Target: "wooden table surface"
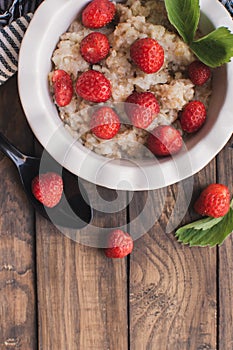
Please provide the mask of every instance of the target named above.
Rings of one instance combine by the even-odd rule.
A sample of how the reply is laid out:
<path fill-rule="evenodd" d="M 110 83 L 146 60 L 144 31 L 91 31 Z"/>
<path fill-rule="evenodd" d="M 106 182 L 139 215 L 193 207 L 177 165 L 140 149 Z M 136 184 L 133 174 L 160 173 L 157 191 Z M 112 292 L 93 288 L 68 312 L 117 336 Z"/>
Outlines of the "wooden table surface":
<path fill-rule="evenodd" d="M 9 159 L 0 154 L 0 350 L 11 349 L 34 350 L 108 350 L 200 350 L 209 349 L 232 350 L 233 346 L 233 288 L 233 236 L 228 237 L 220 248 L 190 248 L 177 243 L 173 232 L 167 234 L 165 229 L 171 217 L 178 193 L 182 196 L 181 188 L 186 186 L 184 182 L 159 190 L 149 192 L 154 201 L 145 214 L 148 219 L 161 212 L 150 231 L 136 241 L 133 253 L 127 258 L 116 260 L 106 259 L 101 249 L 93 248 L 76 243 L 62 234 L 50 223 L 33 211 L 22 189 L 16 169 Z M 8 139 L 26 154 L 35 154 L 36 142 L 23 114 L 17 91 L 17 81 L 15 76 L 0 88 L 0 129 Z M 201 188 L 212 182 L 226 183 L 233 194 L 233 152 L 229 147 L 231 140 L 218 155 L 201 171 L 193 177 L 194 182 L 191 205 L 182 222 L 188 222 L 197 218 L 191 207 Z M 147 192 L 134 193 L 128 209 L 124 209 L 113 215 L 96 214 L 92 223 L 98 227 L 121 226 L 128 222 L 129 229 L 133 218 L 137 217 L 146 200 Z M 110 201 L 114 196 L 114 191 L 101 188 L 100 194 Z M 96 195 L 95 186 L 88 183 L 90 197 Z M 128 193 L 124 193 L 123 200 L 127 198 Z M 143 227 L 138 228 L 143 234 Z M 182 199 L 185 201 L 185 190 Z"/>

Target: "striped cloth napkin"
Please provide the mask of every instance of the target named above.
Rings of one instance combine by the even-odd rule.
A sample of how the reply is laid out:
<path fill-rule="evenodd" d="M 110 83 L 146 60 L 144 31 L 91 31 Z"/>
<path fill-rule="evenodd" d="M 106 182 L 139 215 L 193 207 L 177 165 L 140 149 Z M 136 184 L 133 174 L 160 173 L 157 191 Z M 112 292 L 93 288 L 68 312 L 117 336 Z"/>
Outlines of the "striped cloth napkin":
<path fill-rule="evenodd" d="M 21 42 L 24 34 L 32 17 L 34 12 L 38 6 L 43 0 L 0 0 L 0 85 L 2 84 L 9 78 L 17 71 L 18 60 L 18 56 Z M 233 0 L 218 0 L 227 8 L 229 12 L 233 15 Z"/>
<path fill-rule="evenodd" d="M 17 71 L 18 57 L 21 41 L 36 8 L 44 0 L 0 0 L 0 85 L 2 84 Z"/>

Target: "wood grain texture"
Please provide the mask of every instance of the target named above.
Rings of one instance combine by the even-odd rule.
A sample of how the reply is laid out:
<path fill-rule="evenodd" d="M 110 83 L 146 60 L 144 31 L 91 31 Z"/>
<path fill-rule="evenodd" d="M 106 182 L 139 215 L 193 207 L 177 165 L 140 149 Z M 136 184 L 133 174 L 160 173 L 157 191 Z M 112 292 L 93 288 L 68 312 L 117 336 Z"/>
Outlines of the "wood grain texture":
<path fill-rule="evenodd" d="M 35 292 L 35 257 L 34 252 L 35 248 L 34 231 L 33 212 L 22 189 L 17 171 L 12 163 L 2 155 L 0 155 L 0 267 L 0 350 L 15 349 L 31 350 L 36 349 L 37 342 Z M 33 138 L 22 112 L 17 94 L 16 78 L 13 78 L 0 88 L 0 129 L 9 139 L 14 144 L 25 152 L 32 152 Z"/>
<path fill-rule="evenodd" d="M 232 350 L 233 346 L 233 334 L 232 330 L 233 320 L 233 298 L 232 294 L 233 280 L 233 237 L 231 234 L 225 241 L 221 247 L 219 247 L 219 321 L 219 349 Z M 233 139 L 231 139 L 227 146 L 226 146 L 218 156 L 217 160 L 218 180 L 219 183 L 222 183 L 228 186 L 232 195 L 233 191 L 233 150 L 229 147 L 232 143 Z"/>
<path fill-rule="evenodd" d="M 152 192 L 152 199 L 153 203 L 147 213 L 148 218 L 159 216 L 159 220 L 155 220 L 153 227 L 141 238 L 135 244 L 135 249 L 131 255 L 130 272 L 130 340 L 132 350 L 152 350 L 156 349 L 171 350 L 185 350 L 216 349 L 216 312 L 217 308 L 216 301 L 216 249 L 191 248 L 183 246 L 176 241 L 173 233 L 166 233 L 166 227 L 178 197 L 180 202 L 177 206 L 178 210 L 177 215 L 189 201 L 179 184 L 171 186 L 162 190 Z M 205 186 L 207 181 L 215 181 L 215 163 L 213 162 L 193 178 L 193 194 L 191 200 L 190 209 L 200 186 Z M 132 201 L 129 214 L 135 216 L 135 211 L 140 213 L 142 200 L 142 195 L 140 194 Z M 188 222 L 196 217 L 195 213 L 191 210 L 186 214 L 182 223 Z"/>
<path fill-rule="evenodd" d="M 37 258 L 39 313 L 39 349 L 45 349 L 88 350 L 127 349 L 127 260 L 112 260 L 105 257 L 102 250 L 82 245 L 66 237 L 45 220 L 37 217 Z M 122 210 L 119 215 L 112 215 L 107 219 L 104 213 L 96 213 L 92 226 L 82 229 L 82 234 L 94 232 L 94 225 L 101 227 L 124 224 L 126 219 L 126 211 Z M 102 191 L 109 200 L 114 195 L 113 191 L 106 190 Z M 94 185 L 89 185 L 89 194 L 96 197 Z M 65 234 L 69 235 L 68 230 Z"/>

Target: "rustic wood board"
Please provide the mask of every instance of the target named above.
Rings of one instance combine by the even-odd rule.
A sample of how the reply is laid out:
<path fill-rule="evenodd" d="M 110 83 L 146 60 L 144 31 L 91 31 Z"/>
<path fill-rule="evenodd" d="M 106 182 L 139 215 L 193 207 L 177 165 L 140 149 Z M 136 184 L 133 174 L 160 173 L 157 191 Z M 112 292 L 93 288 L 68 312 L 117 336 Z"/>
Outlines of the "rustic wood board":
<path fill-rule="evenodd" d="M 89 350 L 94 349 L 127 349 L 128 345 L 127 316 L 127 259 L 119 260 L 112 260 L 105 257 L 101 249 L 93 248 L 79 244 L 66 237 L 44 220 L 37 217 L 37 264 L 39 312 L 39 349 L 64 349 L 68 350 L 81 349 Z M 103 227 L 120 226 L 126 222 L 126 210 L 122 210 L 118 215 L 110 215 L 107 220 L 105 214 L 97 213 L 93 221 L 93 226 Z M 114 192 L 102 188 L 102 193 L 110 200 Z M 89 183 L 89 193 L 95 195 L 95 186 Z M 91 230 L 91 227 L 84 230 Z"/>
<path fill-rule="evenodd" d="M 33 211 L 29 204 L 23 191 L 21 185 L 17 172 L 13 164 L 7 158 L 0 154 L 0 226 L 0 349 L 19 349 L 32 350 L 37 348 L 36 304 L 35 279 L 35 259 L 34 216 Z M 25 152 L 31 153 L 33 145 L 33 137 L 28 127 L 22 112 L 17 93 L 16 79 L 12 78 L 4 86 L 0 88 L 0 131 L 16 146 Z"/>
<path fill-rule="evenodd" d="M 219 334 L 218 339 L 219 345 L 219 349 L 232 350 L 233 346 L 233 334 L 232 330 L 233 320 L 233 298 L 232 294 L 233 286 L 233 235 L 227 238 L 223 244 L 218 250 L 218 270 L 219 306 L 219 313 L 218 317 L 219 327 Z M 232 138 L 228 144 L 217 157 L 218 173 L 218 182 L 227 185 L 233 194 L 233 149 L 229 147 L 233 142 Z"/>
<path fill-rule="evenodd" d="M 157 217 L 161 213 L 159 218 L 148 232 L 135 243 L 135 248 L 130 258 L 130 349 L 136 350 L 141 349 L 172 349 L 177 350 L 216 349 L 217 329 L 216 314 L 217 310 L 216 299 L 216 249 L 192 248 L 179 244 L 174 237 L 173 232 L 166 234 L 166 227 L 179 194 L 181 204 L 187 201 L 185 193 L 180 186 L 174 185 L 162 190 L 154 191 L 152 195 L 153 203 L 147 213 L 148 221 L 152 217 Z M 191 207 L 198 188 L 207 186 L 207 182 L 215 182 L 215 163 L 214 161 L 193 178 L 193 194 L 190 206 Z M 134 199 L 130 207 L 130 216 L 136 216 L 135 211 L 139 214 L 144 204 L 140 192 Z M 188 222 L 195 218 L 195 214 L 191 209 L 182 222 Z M 179 203 L 177 216 L 183 209 Z M 184 187 L 188 185 L 184 182 Z"/>

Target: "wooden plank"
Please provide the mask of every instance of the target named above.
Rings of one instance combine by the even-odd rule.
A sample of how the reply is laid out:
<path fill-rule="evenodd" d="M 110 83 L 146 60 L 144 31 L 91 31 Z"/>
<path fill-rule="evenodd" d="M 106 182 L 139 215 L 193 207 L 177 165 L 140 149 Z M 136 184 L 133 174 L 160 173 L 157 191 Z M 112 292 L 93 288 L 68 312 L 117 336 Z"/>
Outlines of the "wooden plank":
<path fill-rule="evenodd" d="M 233 237 L 231 234 L 225 241 L 221 247 L 219 247 L 219 276 L 218 284 L 219 290 L 219 320 L 218 318 L 219 326 L 219 349 L 232 350 L 233 346 L 233 335 L 232 331 L 233 317 L 233 298 L 232 294 L 233 280 Z M 229 148 L 233 141 L 233 138 L 218 156 L 217 168 L 218 172 L 218 182 L 226 185 L 229 187 L 232 197 L 233 191 L 233 149 Z"/>
<path fill-rule="evenodd" d="M 145 215 L 148 219 L 159 216 L 159 220 L 155 220 L 153 227 L 141 238 L 135 242 L 135 247 L 130 260 L 130 342 L 132 350 L 174 349 L 179 350 L 216 349 L 216 249 L 190 248 L 179 244 L 172 233 L 165 233 L 175 202 L 178 207 L 178 214 L 188 202 L 186 189 L 182 192 L 181 183 L 159 190 L 151 192 L 152 200 Z M 182 224 L 195 219 L 196 215 L 191 208 L 194 199 L 202 186 L 215 179 L 215 163 L 213 162 L 194 177 L 193 194 L 189 212 L 185 216 Z M 130 218 L 138 216 L 146 200 L 145 196 L 143 205 L 142 194 L 136 194 L 130 206 Z M 132 222 L 130 231 L 140 229 L 143 233 L 143 228 L 138 225 L 134 227 Z M 180 203 L 176 203 L 179 194 Z M 187 183 L 183 182 L 186 188 Z M 146 222 L 145 218 L 141 221 Z"/>
<path fill-rule="evenodd" d="M 30 206 L 22 189 L 17 171 L 11 161 L 0 155 L 0 267 L 0 349 L 18 349 L 32 350 L 37 348 L 36 342 L 37 342 L 35 294 L 35 259 L 34 252 L 35 248 L 33 210 Z M 25 152 L 32 152 L 33 138 L 27 125 L 26 120 L 21 109 L 17 93 L 16 78 L 13 78 L 0 88 L 0 130 L 18 147 Z"/>
<path fill-rule="evenodd" d="M 85 246 L 78 243 L 68 238 L 43 219 L 37 217 L 37 258 L 39 313 L 39 349 L 45 349 L 88 350 L 127 349 L 127 259 L 119 260 L 112 260 L 105 257 L 101 249 Z M 100 228 L 113 225 L 119 226 L 126 223 L 126 210 L 122 210 L 119 214 L 109 215 L 99 213 L 95 215 L 92 225 L 80 231 L 80 235 L 95 234 L 94 225 Z M 88 191 L 92 202 L 96 199 L 95 186 L 88 183 Z M 114 198 L 114 192 L 104 188 L 101 194 L 110 200 Z M 65 234 L 69 235 L 68 230 Z"/>

